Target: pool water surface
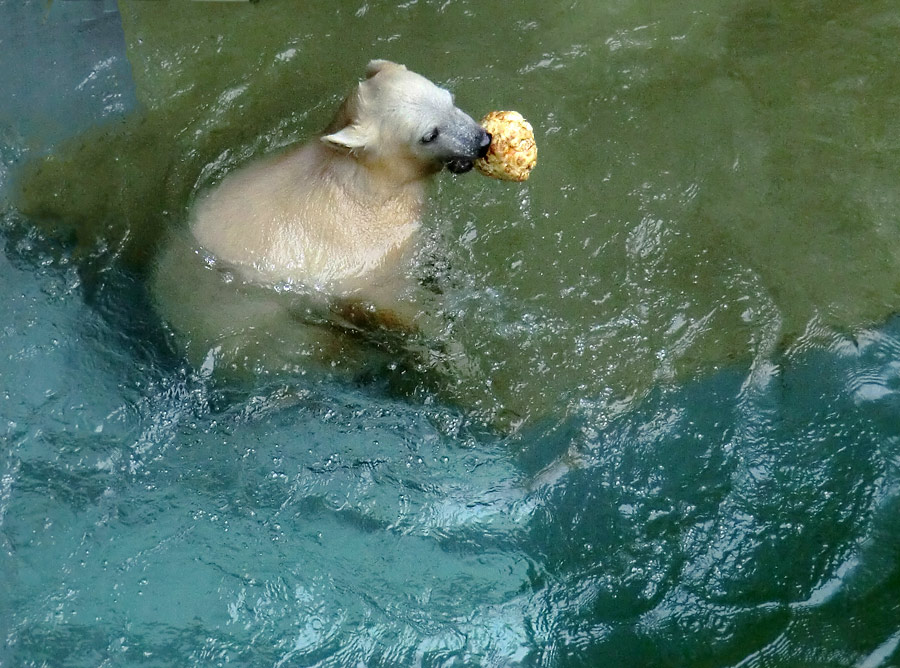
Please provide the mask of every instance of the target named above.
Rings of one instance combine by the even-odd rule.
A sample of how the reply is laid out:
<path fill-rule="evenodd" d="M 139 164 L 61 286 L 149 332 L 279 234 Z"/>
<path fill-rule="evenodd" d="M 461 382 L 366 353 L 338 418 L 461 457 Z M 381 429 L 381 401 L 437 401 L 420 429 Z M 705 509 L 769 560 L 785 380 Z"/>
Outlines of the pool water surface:
<path fill-rule="evenodd" d="M 697 3 L 461 0 L 217 3 L 28 1 L 0 6 L 0 87 L 9 93 L 0 110 L 0 313 L 0 666 L 853 666 L 900 667 L 900 182 L 896 178 L 900 154 L 900 8 L 891 0 L 778 3 L 710 0 Z M 424 232 L 447 323 L 441 344 L 467 351 L 468 372 L 403 376 L 394 364 L 353 377 L 263 372 L 237 382 L 188 363 L 147 287 L 156 255 L 200 191 L 242 163 L 318 133 L 371 58 L 395 59 L 453 91 L 458 105 L 477 118 L 490 109 L 516 108 L 535 125 L 540 162 L 525 185 L 440 174 L 431 191 Z"/>

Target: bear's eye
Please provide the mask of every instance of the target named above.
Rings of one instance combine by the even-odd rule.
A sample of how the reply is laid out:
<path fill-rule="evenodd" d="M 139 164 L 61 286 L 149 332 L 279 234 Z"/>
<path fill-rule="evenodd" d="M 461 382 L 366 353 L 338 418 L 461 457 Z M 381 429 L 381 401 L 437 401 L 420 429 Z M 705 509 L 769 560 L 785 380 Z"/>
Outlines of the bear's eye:
<path fill-rule="evenodd" d="M 436 127 L 432 129 L 421 138 L 421 143 L 426 144 L 430 143 L 436 140 L 440 133 L 439 128 Z"/>

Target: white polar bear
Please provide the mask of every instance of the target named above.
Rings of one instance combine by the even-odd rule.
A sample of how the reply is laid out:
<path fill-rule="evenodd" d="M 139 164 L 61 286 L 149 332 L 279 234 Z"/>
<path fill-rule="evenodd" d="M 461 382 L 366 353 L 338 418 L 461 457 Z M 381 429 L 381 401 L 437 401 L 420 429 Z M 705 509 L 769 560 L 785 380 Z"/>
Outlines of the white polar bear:
<path fill-rule="evenodd" d="M 455 174 L 468 171 L 490 146 L 490 137 L 473 119 L 455 107 L 450 93 L 401 65 L 380 59 L 368 63 L 365 80 L 346 98 L 326 132 L 316 140 L 237 170 L 198 200 L 191 214 L 189 231 L 174 235 L 157 264 L 153 291 L 158 306 L 196 365 L 246 367 L 259 370 L 295 369 L 310 357 L 340 358 L 346 342 L 335 331 L 335 321 L 348 327 L 378 325 L 410 329 L 418 309 L 407 269 L 425 199 L 425 182 L 445 166 Z"/>

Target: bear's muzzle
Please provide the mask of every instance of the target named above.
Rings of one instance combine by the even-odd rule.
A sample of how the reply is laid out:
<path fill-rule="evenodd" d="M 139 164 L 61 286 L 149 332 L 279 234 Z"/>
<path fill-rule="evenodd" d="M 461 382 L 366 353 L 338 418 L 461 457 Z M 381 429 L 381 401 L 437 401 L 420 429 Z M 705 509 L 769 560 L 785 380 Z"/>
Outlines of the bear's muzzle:
<path fill-rule="evenodd" d="M 454 156 L 446 160 L 445 164 L 449 172 L 456 174 L 463 174 L 473 169 L 475 159 L 484 157 L 487 155 L 492 139 L 490 134 L 481 129 L 476 139 L 477 144 L 473 151 L 472 155 L 464 155 Z"/>

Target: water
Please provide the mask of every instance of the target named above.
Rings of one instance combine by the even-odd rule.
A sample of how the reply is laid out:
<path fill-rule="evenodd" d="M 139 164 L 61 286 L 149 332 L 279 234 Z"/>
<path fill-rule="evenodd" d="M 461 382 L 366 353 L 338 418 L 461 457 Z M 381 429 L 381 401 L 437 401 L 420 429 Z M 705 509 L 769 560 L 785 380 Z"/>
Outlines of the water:
<path fill-rule="evenodd" d="M 5 3 L 0 50 L 8 101 L 0 110 L 3 207 L 0 352 L 0 624 L 3 666 L 660 666 L 900 666 L 900 419 L 900 344 L 897 204 L 900 13 L 893 2 L 647 2 L 500 3 L 492 2 L 331 3 L 303 8 L 273 0 L 259 3 Z M 145 276 L 165 230 L 178 225 L 194 191 L 243 160 L 316 132 L 371 56 L 396 59 L 454 90 L 459 105 L 476 116 L 492 108 L 517 108 L 536 126 L 541 162 L 526 186 L 442 175 L 434 189 L 427 226 L 439 250 L 450 337 L 469 352 L 475 369 L 452 391 L 396 387 L 388 377 L 347 382 L 263 376 L 239 385 L 213 379 L 186 364 L 152 309 Z M 494 430 L 511 413 L 519 431 Z"/>

